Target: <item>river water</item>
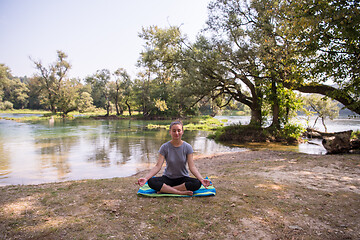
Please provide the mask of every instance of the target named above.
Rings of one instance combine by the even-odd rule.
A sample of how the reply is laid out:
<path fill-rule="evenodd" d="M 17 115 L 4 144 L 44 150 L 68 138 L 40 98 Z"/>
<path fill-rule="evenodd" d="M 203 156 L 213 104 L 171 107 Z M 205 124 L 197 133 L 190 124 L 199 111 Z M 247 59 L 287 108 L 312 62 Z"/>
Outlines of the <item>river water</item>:
<path fill-rule="evenodd" d="M 24 123 L 10 120 L 0 119 L 0 186 L 15 184 L 35 184 L 69 180 L 94 179 L 130 176 L 140 171 L 151 168 L 157 160 L 158 150 L 162 143 L 171 139 L 166 129 L 151 130 L 146 128 L 150 121 L 122 120 L 118 121 L 98 120 L 58 120 L 53 123 L 47 121 L 39 122 L 28 122 Z M 295 146 L 286 146 L 279 144 L 253 144 L 225 146 L 207 138 L 208 132 L 200 131 L 185 131 L 183 139 L 192 145 L 196 155 L 208 155 L 216 153 L 266 148 L 296 151 L 312 154 L 325 154 L 325 150 L 321 145 L 309 144 L 302 144 Z M 341 119 L 328 123 L 328 131 L 360 130 L 360 118 L 355 119 Z M 246 124 L 250 117 L 217 117 L 221 119 L 227 119 L 227 124 L 238 123 Z M 21 117 L 21 115 L 0 114 L 0 117 Z M 151 124 L 169 124 L 165 121 L 155 122 L 151 120 Z"/>

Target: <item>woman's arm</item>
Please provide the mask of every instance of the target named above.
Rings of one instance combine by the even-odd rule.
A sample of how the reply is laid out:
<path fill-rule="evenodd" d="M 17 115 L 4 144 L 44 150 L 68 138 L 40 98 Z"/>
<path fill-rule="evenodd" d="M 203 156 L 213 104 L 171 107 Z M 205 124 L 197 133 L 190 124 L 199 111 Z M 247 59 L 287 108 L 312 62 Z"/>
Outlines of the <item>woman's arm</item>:
<path fill-rule="evenodd" d="M 210 180 L 206 179 L 203 178 L 196 167 L 194 162 L 193 155 L 194 154 L 188 154 L 187 156 L 187 160 L 189 168 L 189 169 L 191 172 L 204 186 L 206 189 L 209 185 L 210 187 Z"/>
<path fill-rule="evenodd" d="M 138 184 L 141 186 L 143 186 L 149 179 L 157 174 L 161 169 L 165 159 L 166 158 L 162 155 L 160 153 L 156 164 L 149 172 L 144 178 L 139 178 L 138 180 Z"/>

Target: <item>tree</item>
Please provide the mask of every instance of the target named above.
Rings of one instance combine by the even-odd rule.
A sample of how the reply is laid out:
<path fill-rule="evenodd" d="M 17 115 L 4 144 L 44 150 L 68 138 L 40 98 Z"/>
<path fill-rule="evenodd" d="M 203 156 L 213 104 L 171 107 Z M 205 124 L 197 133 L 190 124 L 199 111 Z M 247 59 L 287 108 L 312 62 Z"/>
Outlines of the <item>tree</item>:
<path fill-rule="evenodd" d="M 59 94 L 68 91 L 63 87 L 71 86 L 71 84 L 63 83 L 69 81 L 67 74 L 71 67 L 71 65 L 66 61 L 67 55 L 61 51 L 57 51 L 57 61 L 51 64 L 47 67 L 44 67 L 41 61 L 32 60 L 36 67 L 39 72 L 38 78 L 38 82 L 40 85 L 40 90 L 45 94 L 43 99 L 45 103 L 50 109 L 53 113 L 57 113 L 57 104 L 62 96 Z"/>
<path fill-rule="evenodd" d="M 91 76 L 87 77 L 85 80 L 87 83 L 91 85 L 92 92 L 91 90 L 92 97 L 94 101 L 94 105 L 97 107 L 103 108 L 107 110 L 106 116 L 110 116 L 110 109 L 111 105 L 110 98 L 110 83 L 111 75 L 109 70 L 107 69 L 101 69 L 103 70 L 98 70 L 96 73 Z"/>
<path fill-rule="evenodd" d="M 8 95 L 7 97 L 8 101 L 12 102 L 14 104 L 14 108 L 19 109 L 23 109 L 27 106 L 29 97 L 28 94 L 29 90 L 27 84 L 23 82 L 18 78 L 13 78 L 10 82 L 9 87 L 7 90 Z"/>
<path fill-rule="evenodd" d="M 178 27 L 160 28 L 156 26 L 151 26 L 151 27 L 143 29 L 139 36 L 145 40 L 145 49 L 141 54 L 141 56 L 138 62 L 138 66 L 142 67 L 142 72 L 139 76 L 141 77 L 137 82 L 142 85 L 141 87 L 146 95 L 142 99 L 144 114 L 153 115 L 159 115 L 163 114 L 175 116 L 182 116 L 187 110 L 189 102 L 185 95 L 182 94 L 184 89 L 180 82 L 182 77 L 182 67 L 180 64 L 183 59 L 181 54 L 184 38 L 181 34 L 180 28 Z"/>
<path fill-rule="evenodd" d="M 326 132 L 327 132 L 327 128 L 325 122 L 326 118 L 328 118 L 328 117 L 332 120 L 338 116 L 339 114 L 339 108 L 336 102 L 331 100 L 328 98 L 323 98 L 318 95 L 313 94 L 304 98 L 305 105 L 308 106 L 309 109 L 314 111 L 317 115 L 314 125 L 315 126 L 318 119 L 321 118 L 322 123 Z"/>
<path fill-rule="evenodd" d="M 78 101 L 80 97 L 80 91 L 82 87 L 82 85 L 78 79 L 72 79 L 70 80 L 61 82 L 62 87 L 60 87 L 56 104 L 57 108 L 58 111 L 62 112 L 63 116 L 66 116 L 69 112 L 74 111 L 78 109 Z"/>
<path fill-rule="evenodd" d="M 359 27 L 356 23 L 358 9 L 359 5 L 349 0 L 344 6 L 339 6 L 341 1 L 315 1 L 320 4 L 309 4 L 314 1 L 298 1 L 257 0 L 249 1 L 231 0 L 212 1 L 209 5 L 209 19 L 207 23 L 207 33 L 212 35 L 211 39 L 203 37 L 198 39 L 196 44 L 192 46 L 194 61 L 188 64 L 189 67 L 195 66 L 189 76 L 198 76 L 196 82 L 198 87 L 202 86 L 199 95 L 206 96 L 206 92 L 213 97 L 221 97 L 230 100 L 235 99 L 250 107 L 252 116 L 251 122 L 261 124 L 261 116 L 268 113 L 263 109 L 265 105 L 270 104 L 273 117 L 272 126 L 279 128 L 286 123 L 289 109 L 296 110 L 299 106 L 291 96 L 291 90 L 298 90 L 302 92 L 323 94 L 339 101 L 355 112 L 359 112 L 359 81 L 357 76 L 359 49 L 358 32 L 351 36 L 350 32 L 358 31 Z M 343 23 L 333 20 L 329 9 L 341 17 Z M 332 80 L 337 78 L 337 87 L 328 85 L 325 80 Z M 328 54 L 332 54 L 333 65 L 325 64 Z M 314 35 L 322 36 L 316 38 L 306 34 L 314 28 Z M 331 33 L 331 41 L 326 42 L 327 30 Z M 351 12 L 349 19 L 345 21 L 347 11 Z M 350 23 L 351 29 L 345 27 L 344 22 Z M 285 92 L 284 87 L 290 90 Z M 330 9 L 325 8 L 330 4 Z M 326 28 L 321 26 L 325 24 Z"/>
<path fill-rule="evenodd" d="M 200 36 L 198 39 L 185 54 L 188 59 L 183 62 L 183 66 L 186 71 L 186 75 L 184 85 L 191 91 L 190 94 L 197 96 L 198 102 L 209 97 L 212 101 L 222 104 L 218 107 L 224 107 L 234 99 L 248 106 L 251 110 L 251 121 L 255 124 L 261 124 L 262 87 L 262 83 L 258 79 L 251 76 L 246 76 L 241 73 L 241 69 L 231 67 L 230 61 L 232 56 L 238 56 L 236 62 L 245 68 L 251 62 L 255 60 L 253 57 L 254 55 L 250 49 L 243 48 L 237 52 L 230 48 L 230 43 L 218 40 L 210 40 Z M 255 69 L 248 69 L 251 71 L 258 71 Z M 226 99 L 224 104 L 222 99 Z"/>
<path fill-rule="evenodd" d="M 45 91 L 42 90 L 41 82 L 38 76 L 33 76 L 27 80 L 27 84 L 29 91 L 28 95 L 29 95 L 28 101 L 29 99 L 28 107 L 31 109 L 48 109 L 47 102 L 48 101 L 42 99 L 46 99 Z"/>
<path fill-rule="evenodd" d="M 10 81 L 11 75 L 10 69 L 4 64 L 0 64 L 0 103 L 3 99 L 4 97 L 4 91 L 7 86 L 8 86 Z"/>
<path fill-rule="evenodd" d="M 93 102 L 93 98 L 92 100 L 91 94 L 85 91 L 83 91 L 82 93 L 81 91 L 79 98 L 77 100 L 76 104 L 80 113 L 86 112 L 87 111 L 91 111 L 94 107 Z"/>
<path fill-rule="evenodd" d="M 136 104 L 139 106 L 139 110 L 142 111 L 143 116 L 147 117 L 151 115 L 151 111 L 153 108 L 150 93 L 151 86 L 149 85 L 151 84 L 150 77 L 150 72 L 146 71 L 145 73 L 140 71 L 137 75 L 137 77 L 134 82 L 134 86 L 133 91 L 135 96 L 139 96 L 135 99 Z"/>
<path fill-rule="evenodd" d="M 128 74 L 125 69 L 121 68 L 120 68 L 115 71 L 113 75 L 115 76 L 115 82 L 112 84 L 114 85 L 111 89 L 113 90 L 112 97 L 113 98 L 116 109 L 117 115 L 121 115 L 123 112 L 124 106 L 128 107 L 129 115 L 131 115 L 131 106 L 130 104 L 132 92 L 132 82 L 129 75 Z"/>
<path fill-rule="evenodd" d="M 287 27 L 287 31 L 282 36 L 301 52 L 303 60 L 302 65 L 306 71 L 300 73 L 307 76 L 300 81 L 283 83 L 286 87 L 298 90 L 305 93 L 316 93 L 330 97 L 345 105 L 349 109 L 360 114 L 360 63 L 359 59 L 360 53 L 360 5 L 358 0 L 304 0 L 290 2 L 282 8 L 284 23 Z"/>
<path fill-rule="evenodd" d="M 283 92 L 284 85 L 278 84 L 280 77 L 283 81 L 292 76 L 280 74 L 283 68 L 289 68 L 292 63 L 288 60 L 293 58 L 284 41 L 278 38 L 279 20 L 269 12 L 278 7 L 275 1 L 253 1 L 248 4 L 244 1 L 212 1 L 209 6 L 209 19 L 207 23 L 207 33 L 212 35 L 211 39 L 200 37 L 188 53 L 190 57 L 186 68 L 189 73 L 189 83 L 197 85 L 199 96 L 211 95 L 213 99 L 219 97 L 226 99 L 225 105 L 235 100 L 247 105 L 251 110 L 251 123 L 258 125 L 263 124 L 263 107 L 266 102 L 272 105 L 273 123 L 276 128 L 280 127 L 280 119 L 287 119 L 278 115 L 284 111 L 280 110 L 282 101 L 279 97 L 278 91 Z M 288 101 L 287 108 L 292 107 L 291 102 Z"/>
<path fill-rule="evenodd" d="M 29 96 L 28 95 L 29 90 L 25 82 L 21 81 L 19 78 L 15 78 L 11 73 L 10 69 L 6 66 L 4 64 L 0 64 L 0 102 L 5 101 L 10 102 L 6 104 L 10 107 L 9 103 L 12 103 L 13 107 L 19 109 L 25 108 L 27 105 Z"/>

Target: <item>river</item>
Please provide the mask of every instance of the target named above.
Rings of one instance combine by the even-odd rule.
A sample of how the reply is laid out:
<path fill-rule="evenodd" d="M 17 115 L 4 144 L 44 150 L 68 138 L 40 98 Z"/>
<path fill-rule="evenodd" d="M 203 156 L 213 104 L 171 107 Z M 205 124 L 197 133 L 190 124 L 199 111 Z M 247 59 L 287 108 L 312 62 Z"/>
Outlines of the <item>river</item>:
<path fill-rule="evenodd" d="M 156 161 L 159 147 L 170 138 L 167 130 L 163 129 L 150 130 L 145 127 L 150 121 L 119 120 L 86 120 L 82 119 L 74 120 L 57 120 L 53 123 L 48 121 L 38 122 L 19 122 L 10 120 L 0 119 L 0 186 L 15 184 L 36 184 L 70 180 L 95 179 L 130 176 L 138 172 L 152 167 Z M 279 144 L 254 144 L 225 146 L 207 138 L 208 132 L 200 131 L 185 131 L 183 139 L 192 145 L 197 156 L 223 152 L 242 151 L 249 149 L 269 148 L 274 149 L 297 151 L 313 154 L 324 154 L 325 150 L 321 145 L 307 144 L 302 144 L 295 146 L 286 146 Z M 360 130 L 360 119 L 344 119 L 328 122 L 328 131 Z M 217 118 L 228 120 L 226 124 L 238 123 L 247 124 L 249 117 L 222 117 Z M 0 114 L 0 117 L 21 117 L 21 115 Z M 169 124 L 165 121 L 150 122 L 154 124 Z"/>

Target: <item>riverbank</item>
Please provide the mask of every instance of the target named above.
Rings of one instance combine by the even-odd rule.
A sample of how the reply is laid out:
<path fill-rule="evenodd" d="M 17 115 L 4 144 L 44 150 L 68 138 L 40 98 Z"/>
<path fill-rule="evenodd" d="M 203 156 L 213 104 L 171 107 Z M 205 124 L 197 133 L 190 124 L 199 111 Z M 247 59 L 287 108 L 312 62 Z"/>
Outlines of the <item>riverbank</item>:
<path fill-rule="evenodd" d="M 130 177 L 99 180 L 87 180 L 35 185 L 15 185 L 0 188 L 0 239 L 178 239 L 356 239 L 360 238 L 360 154 L 336 155 L 310 155 L 292 152 L 267 151 L 249 151 L 196 158 L 196 164 L 203 175 L 211 178 L 217 190 L 216 197 L 194 198 L 148 198 L 135 195 L 138 188 L 134 181 L 145 172 Z"/>

